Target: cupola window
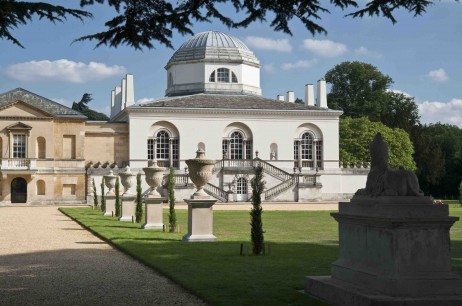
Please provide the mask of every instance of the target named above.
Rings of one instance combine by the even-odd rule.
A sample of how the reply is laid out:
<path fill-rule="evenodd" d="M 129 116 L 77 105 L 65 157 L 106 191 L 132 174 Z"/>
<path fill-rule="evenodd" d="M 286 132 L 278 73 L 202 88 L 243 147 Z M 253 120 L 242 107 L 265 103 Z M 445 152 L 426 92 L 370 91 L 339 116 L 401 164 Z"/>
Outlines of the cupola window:
<path fill-rule="evenodd" d="M 213 71 L 209 78 L 209 82 L 215 82 L 215 71 Z"/>
<path fill-rule="evenodd" d="M 227 68 L 218 68 L 217 70 L 212 72 L 209 78 L 209 82 L 231 83 L 238 83 L 238 80 L 236 74 L 229 69 Z"/>
<path fill-rule="evenodd" d="M 230 72 L 232 73 L 232 83 L 238 83 L 237 78 L 234 72 Z"/>

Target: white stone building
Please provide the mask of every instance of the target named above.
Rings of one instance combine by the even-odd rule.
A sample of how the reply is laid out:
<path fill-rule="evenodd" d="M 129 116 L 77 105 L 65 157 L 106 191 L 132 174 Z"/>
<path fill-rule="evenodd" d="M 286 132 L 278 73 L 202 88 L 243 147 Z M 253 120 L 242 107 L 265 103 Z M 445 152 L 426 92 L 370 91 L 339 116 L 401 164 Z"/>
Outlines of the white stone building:
<path fill-rule="evenodd" d="M 155 100 L 140 104 L 134 104 L 133 75 L 126 75 L 121 86 L 112 91 L 111 112 L 111 122 L 127 122 L 129 134 L 129 162 L 131 169 L 140 169 L 148 165 L 149 161 L 156 159 L 160 165 L 176 169 L 177 189 L 177 199 L 187 198 L 192 192 L 192 186 L 187 180 L 185 159 L 194 158 L 198 146 L 205 149 L 207 158 L 217 160 L 213 177 L 205 190 L 222 201 L 247 201 L 251 192 L 250 181 L 253 175 L 253 167 L 257 162 L 263 165 L 265 170 L 266 190 L 264 196 L 267 201 L 301 201 L 332 200 L 347 197 L 365 184 L 367 169 L 344 169 L 339 167 L 339 117 L 342 112 L 327 109 L 326 85 L 324 80 L 317 81 L 316 100 L 312 83 L 305 86 L 305 104 L 294 103 L 294 93 L 289 91 L 286 98 L 280 96 L 276 99 L 263 98 L 260 86 L 260 62 L 244 43 L 238 39 L 220 32 L 210 31 L 197 34 L 182 45 L 173 55 L 165 67 L 167 83 L 166 96 Z"/>

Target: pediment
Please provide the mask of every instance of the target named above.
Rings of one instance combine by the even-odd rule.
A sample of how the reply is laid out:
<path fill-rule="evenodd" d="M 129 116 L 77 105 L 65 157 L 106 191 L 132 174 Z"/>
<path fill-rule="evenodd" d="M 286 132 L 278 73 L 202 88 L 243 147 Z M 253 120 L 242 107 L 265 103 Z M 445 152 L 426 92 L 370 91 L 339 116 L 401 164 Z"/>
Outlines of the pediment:
<path fill-rule="evenodd" d="M 6 127 L 6 130 L 11 131 L 17 131 L 21 130 L 22 131 L 27 130 L 31 130 L 32 128 L 32 127 L 28 125 L 21 122 L 18 122 L 16 123 Z"/>
<path fill-rule="evenodd" d="M 0 117 L 20 117 L 43 118 L 47 118 L 52 117 L 52 115 L 42 110 L 36 108 L 24 102 L 20 101 L 16 101 L 11 103 L 0 108 Z"/>

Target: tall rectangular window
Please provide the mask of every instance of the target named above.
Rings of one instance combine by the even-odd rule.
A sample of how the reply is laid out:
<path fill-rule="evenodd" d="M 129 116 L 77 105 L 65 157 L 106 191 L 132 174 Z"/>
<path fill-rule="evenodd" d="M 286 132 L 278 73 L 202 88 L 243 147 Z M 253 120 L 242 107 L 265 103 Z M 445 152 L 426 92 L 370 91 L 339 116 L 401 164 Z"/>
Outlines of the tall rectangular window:
<path fill-rule="evenodd" d="M 153 160 L 154 158 L 154 139 L 152 138 L 147 140 L 147 155 L 148 160 Z"/>
<path fill-rule="evenodd" d="M 323 142 L 319 141 L 317 142 L 316 143 L 316 157 L 318 161 L 321 161 L 323 159 L 322 152 L 322 143 Z"/>
<path fill-rule="evenodd" d="M 13 135 L 13 158 L 26 158 L 26 135 L 21 135 L 15 134 L 17 135 Z"/>

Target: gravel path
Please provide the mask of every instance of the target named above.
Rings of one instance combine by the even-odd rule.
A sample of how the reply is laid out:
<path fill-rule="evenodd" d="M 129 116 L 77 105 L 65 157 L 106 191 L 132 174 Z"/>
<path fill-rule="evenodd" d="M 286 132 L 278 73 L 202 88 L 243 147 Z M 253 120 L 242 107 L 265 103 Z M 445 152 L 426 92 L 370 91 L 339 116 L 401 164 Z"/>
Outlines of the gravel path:
<path fill-rule="evenodd" d="M 206 305 L 201 300 L 165 278 L 113 248 L 58 211 L 56 207 L 0 207 L 0 305 L 146 305 Z"/>

